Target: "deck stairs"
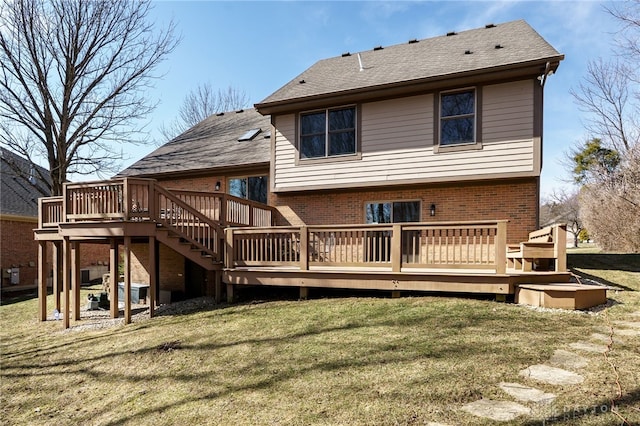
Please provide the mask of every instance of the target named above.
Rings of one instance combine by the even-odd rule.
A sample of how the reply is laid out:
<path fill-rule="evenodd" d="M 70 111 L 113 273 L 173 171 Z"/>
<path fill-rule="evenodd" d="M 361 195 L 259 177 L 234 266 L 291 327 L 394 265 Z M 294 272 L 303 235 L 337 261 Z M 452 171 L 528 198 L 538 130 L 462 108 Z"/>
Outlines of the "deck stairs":
<path fill-rule="evenodd" d="M 206 270 L 218 270 L 222 268 L 222 263 L 221 256 L 208 248 L 203 244 L 197 241 L 189 239 L 186 235 L 180 233 L 177 229 L 159 225 L 156 231 L 156 238 L 158 241 Z"/>

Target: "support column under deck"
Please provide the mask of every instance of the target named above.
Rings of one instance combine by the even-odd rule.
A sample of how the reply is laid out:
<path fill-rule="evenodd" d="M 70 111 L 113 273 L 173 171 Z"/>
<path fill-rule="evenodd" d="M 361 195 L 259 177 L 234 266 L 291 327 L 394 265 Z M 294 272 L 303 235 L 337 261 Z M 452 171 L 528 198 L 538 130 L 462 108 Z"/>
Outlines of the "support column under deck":
<path fill-rule="evenodd" d="M 55 309 L 59 312 L 61 311 L 61 303 L 62 281 L 63 281 L 62 274 L 63 270 L 62 261 L 63 258 L 62 253 L 62 246 L 60 242 L 53 242 L 52 259 L 52 283 L 54 298 Z"/>
<path fill-rule="evenodd" d="M 118 295 L 118 283 L 119 279 L 118 268 L 118 239 L 111 239 L 110 254 L 110 291 L 109 289 L 110 297 L 110 312 L 111 318 L 119 318 Z"/>
<path fill-rule="evenodd" d="M 234 285 L 232 284 L 227 284 L 226 288 L 227 292 L 227 303 L 233 303 L 234 297 Z"/>
<path fill-rule="evenodd" d="M 156 301 L 156 290 L 158 282 L 156 263 L 156 239 L 152 235 L 149 239 L 149 263 L 148 267 L 149 273 L 149 314 L 150 318 L 153 318 L 155 309 Z"/>
<path fill-rule="evenodd" d="M 47 315 L 47 271 L 46 261 L 47 257 L 47 241 L 38 241 L 38 290 L 39 312 L 39 321 L 46 321 Z"/>
<path fill-rule="evenodd" d="M 123 259 L 124 257 L 124 297 L 125 301 L 124 312 L 124 320 L 125 324 L 131 324 L 131 237 L 128 236 L 124 238 Z"/>
<path fill-rule="evenodd" d="M 80 321 L 80 288 L 81 284 L 80 269 L 80 243 L 76 242 L 71 242 L 71 284 L 73 292 L 73 317 L 74 321 Z"/>
<path fill-rule="evenodd" d="M 63 306 L 61 312 L 63 322 L 63 326 L 65 329 L 69 329 L 70 311 L 70 292 L 69 288 L 70 282 L 69 283 L 70 277 L 70 244 L 69 239 L 65 237 L 63 241 L 63 288 Z"/>

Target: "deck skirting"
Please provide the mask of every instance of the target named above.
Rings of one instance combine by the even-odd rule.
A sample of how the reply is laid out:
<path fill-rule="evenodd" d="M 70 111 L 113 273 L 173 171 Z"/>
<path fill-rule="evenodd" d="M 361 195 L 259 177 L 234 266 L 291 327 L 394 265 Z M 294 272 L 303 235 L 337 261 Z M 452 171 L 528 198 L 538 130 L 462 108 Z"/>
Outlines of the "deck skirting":
<path fill-rule="evenodd" d="M 403 291 L 448 292 L 498 294 L 515 294 L 516 284 L 523 283 L 568 282 L 570 278 L 569 273 L 527 274 L 464 273 L 453 273 L 449 271 L 427 271 L 410 273 L 404 272 L 400 273 L 388 271 L 357 270 L 301 270 L 294 268 L 236 268 L 223 270 L 222 277 L 223 282 L 234 285 L 265 286 L 284 286 L 357 289 Z"/>

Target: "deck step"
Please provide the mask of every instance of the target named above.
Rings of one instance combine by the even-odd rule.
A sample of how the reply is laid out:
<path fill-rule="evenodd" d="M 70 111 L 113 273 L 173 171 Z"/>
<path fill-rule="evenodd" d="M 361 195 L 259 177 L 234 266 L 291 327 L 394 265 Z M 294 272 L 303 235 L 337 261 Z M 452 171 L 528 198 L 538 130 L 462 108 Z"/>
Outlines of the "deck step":
<path fill-rule="evenodd" d="M 577 309 L 586 309 L 606 303 L 607 299 L 606 294 L 608 287 L 604 286 L 577 284 L 573 283 L 551 283 L 547 284 L 519 284 L 516 289 L 515 296 L 515 303 L 522 304 L 538 307 L 566 309 L 576 310 Z"/>

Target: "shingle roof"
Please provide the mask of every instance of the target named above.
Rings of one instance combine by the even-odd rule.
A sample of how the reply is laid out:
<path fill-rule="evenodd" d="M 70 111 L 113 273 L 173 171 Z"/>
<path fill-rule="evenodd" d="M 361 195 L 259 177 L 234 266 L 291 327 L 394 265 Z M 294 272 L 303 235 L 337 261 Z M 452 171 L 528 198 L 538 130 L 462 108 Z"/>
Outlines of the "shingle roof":
<path fill-rule="evenodd" d="M 556 63 L 564 58 L 523 20 L 519 20 L 422 40 L 352 54 L 321 60 L 255 106 L 260 110 L 282 103 L 327 95 L 344 94 L 365 89 L 370 91 L 393 84 L 404 84 L 480 71 L 540 62 L 551 61 Z M 359 60 L 364 67 L 361 71 Z"/>
<path fill-rule="evenodd" d="M 10 215 L 29 217 L 37 217 L 38 213 L 38 206 L 37 202 L 38 198 L 51 195 L 48 187 L 35 177 L 30 181 L 29 177 L 32 164 L 26 159 L 4 148 L 0 147 L 0 213 Z M 48 171 L 40 166 L 34 165 L 44 176 L 48 176 Z"/>
<path fill-rule="evenodd" d="M 263 116 L 254 109 L 248 109 L 241 112 L 228 112 L 223 114 L 212 115 L 119 173 L 118 176 L 151 176 L 169 173 L 177 173 L 198 171 L 229 167 L 244 167 L 259 164 L 267 164 L 270 160 L 270 141 L 268 137 L 271 128 L 269 116 Z M 262 129 L 252 140 L 238 141 L 245 133 L 253 129 Z"/>

